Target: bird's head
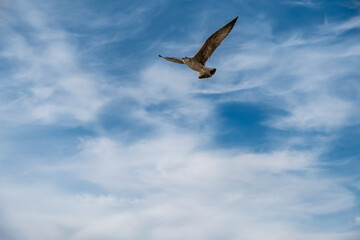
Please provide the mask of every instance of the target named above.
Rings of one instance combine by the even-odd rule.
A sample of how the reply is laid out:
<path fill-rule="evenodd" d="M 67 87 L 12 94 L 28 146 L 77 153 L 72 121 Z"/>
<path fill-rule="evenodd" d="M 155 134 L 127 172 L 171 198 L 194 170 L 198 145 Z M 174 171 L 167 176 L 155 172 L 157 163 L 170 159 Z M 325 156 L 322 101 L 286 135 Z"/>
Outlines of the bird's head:
<path fill-rule="evenodd" d="M 184 57 L 181 59 L 185 62 L 189 61 L 189 58 L 188 57 Z"/>

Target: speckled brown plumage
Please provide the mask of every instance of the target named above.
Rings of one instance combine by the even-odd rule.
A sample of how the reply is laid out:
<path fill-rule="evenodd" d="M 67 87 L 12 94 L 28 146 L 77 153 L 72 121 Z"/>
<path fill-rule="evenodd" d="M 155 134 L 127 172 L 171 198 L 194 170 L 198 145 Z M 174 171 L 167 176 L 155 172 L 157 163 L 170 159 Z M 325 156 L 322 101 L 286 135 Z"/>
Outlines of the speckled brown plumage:
<path fill-rule="evenodd" d="M 202 79 L 203 78 L 208 78 L 214 75 L 216 71 L 216 68 L 209 68 L 205 67 L 206 62 L 211 56 L 216 49 L 221 43 L 228 35 L 230 33 L 238 18 L 237 17 L 217 31 L 208 38 L 201 48 L 196 54 L 195 56 L 191 58 L 185 57 L 181 59 L 173 57 L 164 57 L 160 55 L 159 56 L 169 61 L 177 63 L 186 65 L 193 70 L 198 72 L 198 78 Z"/>

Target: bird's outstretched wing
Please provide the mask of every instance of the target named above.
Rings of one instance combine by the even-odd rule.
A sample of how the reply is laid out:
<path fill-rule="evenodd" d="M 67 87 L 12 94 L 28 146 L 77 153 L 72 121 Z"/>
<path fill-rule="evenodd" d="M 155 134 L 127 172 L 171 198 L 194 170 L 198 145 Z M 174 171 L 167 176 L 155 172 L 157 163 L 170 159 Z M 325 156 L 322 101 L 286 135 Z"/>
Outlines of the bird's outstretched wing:
<path fill-rule="evenodd" d="M 239 17 L 237 17 L 217 31 L 209 37 L 201 48 L 194 57 L 193 59 L 205 65 L 206 61 L 208 60 L 215 50 L 227 36 L 230 32 L 235 24 L 238 18 Z"/>
<path fill-rule="evenodd" d="M 162 58 L 163 58 L 169 61 L 180 64 L 184 64 L 182 60 L 174 57 L 164 57 L 160 55 L 158 56 Z"/>

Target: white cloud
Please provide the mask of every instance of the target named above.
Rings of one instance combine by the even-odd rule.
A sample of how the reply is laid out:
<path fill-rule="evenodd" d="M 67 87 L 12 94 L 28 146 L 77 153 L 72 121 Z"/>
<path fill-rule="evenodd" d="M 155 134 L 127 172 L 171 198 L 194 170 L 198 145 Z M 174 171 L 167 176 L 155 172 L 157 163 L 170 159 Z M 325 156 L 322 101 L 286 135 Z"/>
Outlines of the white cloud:
<path fill-rule="evenodd" d="M 197 77 L 197 73 L 184 68 L 184 65 L 174 66 L 169 66 L 165 63 L 158 63 L 148 66 L 142 70 L 138 80 L 131 85 L 125 86 L 118 89 L 118 96 L 122 99 L 130 99 L 138 104 L 137 108 L 132 111 L 129 115 L 138 119 L 154 125 L 160 129 L 173 128 L 176 126 L 175 122 L 181 122 L 185 124 L 197 125 L 203 121 L 212 114 L 213 106 L 209 105 L 206 101 L 197 97 L 193 94 L 193 90 L 199 83 L 193 81 L 194 77 Z M 151 108 L 156 109 L 158 106 L 161 111 L 151 110 Z"/>
<path fill-rule="evenodd" d="M 345 75 L 356 71 L 352 62 L 341 63 L 357 55 L 358 43 L 333 44 L 332 51 L 312 45 L 323 40 L 313 40 L 292 38 L 278 44 L 261 44 L 256 42 L 248 45 L 245 53 L 229 55 L 231 66 L 219 65 L 226 74 L 241 74 L 245 78 L 223 79 L 218 74 L 210 81 L 194 81 L 196 73 L 180 66 L 162 63 L 151 64 L 139 70 L 138 79 L 117 89 L 118 96 L 110 95 L 111 99 L 131 100 L 137 105 L 126 112 L 129 118 L 153 124 L 155 134 L 134 142 L 114 137 L 110 132 L 102 136 L 83 139 L 76 154 L 66 159 L 30 167 L 29 172 L 35 176 L 64 176 L 74 181 L 84 181 L 101 189 L 101 194 L 88 190 L 85 194 L 65 189 L 62 182 L 48 182 L 34 178 L 31 182 L 13 177 L 3 177 L 0 194 L 3 218 L 15 239 L 68 239 L 72 240 L 123 239 L 203 239 L 335 240 L 339 239 L 354 240 L 359 232 L 346 229 L 345 223 L 331 229 L 315 229 L 311 226 L 313 217 L 347 210 L 355 205 L 355 196 L 343 186 L 343 182 L 317 169 L 322 150 L 293 150 L 291 141 L 282 143 L 268 152 L 252 152 L 248 150 L 221 150 L 207 146 L 212 133 L 207 127 L 206 122 L 213 117 L 213 108 L 219 102 L 197 97 L 198 93 L 216 93 L 225 96 L 218 101 L 255 101 L 272 105 L 289 112 L 287 116 L 272 119 L 265 123 L 272 127 L 305 130 L 333 130 L 346 124 L 356 103 L 336 90 Z M 14 101 L 10 101 L 1 111 L 9 114 L 14 107 L 11 118 L 25 110 L 18 118 L 28 117 L 46 122 L 56 123 L 64 114 L 80 121 L 89 121 L 96 118 L 96 113 L 107 101 L 98 81 L 100 76 L 88 73 L 80 67 L 76 50 L 61 31 L 53 31 L 48 35 L 44 19 L 36 20 L 38 15 L 29 14 L 35 18 L 29 21 L 41 33 L 35 40 L 43 41 L 47 47 L 41 48 L 9 30 L 13 40 L 7 42 L 8 50 L 2 53 L 4 57 L 21 62 L 25 66 L 11 81 L 21 92 Z M 266 96 L 259 96 L 251 91 L 261 91 Z M 182 127 L 187 124 L 192 127 Z"/>
<path fill-rule="evenodd" d="M 160 64 L 155 64 L 143 70 L 138 81 L 129 86 L 125 86 L 118 91 L 121 99 L 130 98 L 138 104 L 133 111 L 129 111 L 129 115 L 135 119 L 152 123 L 155 127 L 156 134 L 130 144 L 124 139 L 117 139 L 105 136 L 89 139 L 84 139 L 79 147 L 79 153 L 55 165 L 44 166 L 33 169 L 34 173 L 38 172 L 48 174 L 64 172 L 97 186 L 108 194 L 87 193 L 83 194 L 69 193 L 36 184 L 24 192 L 23 186 L 6 185 L 3 189 L 3 204 L 9 224 L 12 228 L 19 229 L 19 238 L 30 236 L 34 239 L 44 238 L 51 239 L 133 239 L 211 239 L 233 238 L 282 240 L 289 239 L 354 239 L 355 232 L 344 233 L 304 230 L 309 229 L 304 220 L 319 215 L 339 212 L 354 206 L 354 196 L 342 186 L 342 182 L 322 175 L 316 169 L 321 150 L 296 151 L 291 149 L 291 142 L 270 152 L 258 153 L 244 151 L 210 149 L 206 148 L 210 133 L 193 127 L 189 129 L 180 127 L 176 119 L 195 119 L 194 122 L 202 123 L 212 116 L 212 107 L 203 99 L 198 98 L 192 94 L 192 89 L 199 87 L 202 83 L 193 83 L 192 73 L 179 68 Z M 171 107 L 158 113 L 148 110 L 149 106 L 165 104 L 172 101 Z M 22 193 L 35 201 L 23 203 Z M 46 226 L 47 232 L 36 226 Z M 15 190 L 15 194 L 8 193 Z"/>
<path fill-rule="evenodd" d="M 8 16 L 4 31 L 8 35 L 6 39 L 1 39 L 4 49 L 0 54 L 1 58 L 12 63 L 11 71 L 5 76 L 7 89 L 15 97 L 9 98 L 4 97 L 1 108 L 3 119 L 24 122 L 39 120 L 46 123 L 52 123 L 64 118 L 86 122 L 96 119 L 97 111 L 109 100 L 104 93 L 107 90 L 101 75 L 85 71 L 81 67 L 78 50 L 72 45 L 69 37 L 50 20 L 51 18 L 22 1 L 19 1 L 13 6 L 16 18 Z M 10 26 L 20 24 L 27 24 L 28 29 L 34 29 L 31 35 L 19 33 Z M 2 12 L 5 16 L 10 14 L 3 10 Z"/>
<path fill-rule="evenodd" d="M 239 54 L 231 56 L 223 61 L 221 67 L 224 71 L 238 71 L 256 69 L 262 68 L 269 64 L 269 62 L 271 59 L 271 52 L 269 52 L 265 54 L 267 55 L 262 54 L 257 56 L 258 55 L 250 54 Z"/>
<path fill-rule="evenodd" d="M 120 144 L 109 139 L 97 139 L 84 142 L 82 153 L 75 158 L 85 160 L 79 165 L 69 166 L 72 170 L 85 167 L 86 171 L 80 170 L 78 174 L 88 181 L 97 183 L 109 190 L 134 190 L 138 189 L 147 190 L 162 189 L 171 193 L 171 189 L 194 194 L 199 191 L 206 198 L 216 192 L 220 195 L 215 199 L 219 201 L 225 200 L 221 196 L 237 194 L 241 193 L 245 204 L 249 204 L 257 198 L 262 205 L 274 204 L 278 207 L 287 209 L 289 215 L 293 214 L 292 210 L 300 214 L 318 214 L 341 210 L 344 206 L 352 206 L 351 196 L 335 182 L 310 175 L 314 171 L 313 166 L 317 161 L 317 153 L 280 150 L 264 154 L 258 153 L 203 151 L 199 150 L 203 141 L 191 134 L 174 134 L 158 138 L 141 141 L 131 146 Z M 311 207 L 308 205 L 318 201 L 320 202 Z M 290 173 L 292 171 L 298 172 L 300 175 Z M 281 204 L 284 200 L 289 202 Z M 301 175 L 306 176 L 305 180 Z"/>
<path fill-rule="evenodd" d="M 274 118 L 266 123 L 273 127 L 284 129 L 317 130 L 331 131 L 347 125 L 353 120 L 356 113 L 355 109 L 359 102 L 357 95 L 359 88 L 355 81 L 359 73 L 357 63 L 360 57 L 359 51 L 360 46 L 358 41 L 344 40 L 336 33 L 338 26 L 343 24 L 337 23 L 318 28 L 314 28 L 311 36 L 304 37 L 301 33 L 293 34 L 289 37 L 271 37 L 279 40 L 275 42 L 267 39 L 262 41 L 241 42 L 241 53 L 232 53 L 219 60 L 219 71 L 223 71 L 222 76 L 218 76 L 210 83 L 202 85 L 201 94 L 222 94 L 221 101 L 237 102 L 252 102 L 269 105 L 275 108 L 283 110 L 289 114 Z M 357 17 L 345 21 L 344 25 L 354 28 L 354 24 L 349 24 L 357 21 Z M 324 33 L 325 29 L 331 29 L 331 33 Z"/>
<path fill-rule="evenodd" d="M 328 96 L 322 97 L 317 95 L 314 99 L 304 100 L 297 102 L 292 106 L 292 104 L 289 104 L 289 110 L 291 113 L 289 116 L 271 120 L 269 124 L 280 129 L 286 129 L 294 127 L 304 130 L 308 129 L 323 130 L 327 130 L 335 128 L 340 127 L 347 123 L 348 118 L 354 110 L 350 103 L 341 99 L 335 98 Z M 302 103 L 300 106 L 300 102 Z"/>
<path fill-rule="evenodd" d="M 334 24 L 334 25 L 331 29 L 336 32 L 339 33 L 351 30 L 360 28 L 360 16 L 359 16 L 352 18 L 344 22 L 338 24 Z"/>
<path fill-rule="evenodd" d="M 30 236 L 29 240 L 42 238 L 53 239 L 135 239 L 181 239 L 185 237 L 191 239 L 215 239 L 234 238 L 284 240 L 289 238 L 296 239 L 336 239 L 333 232 L 316 232 L 304 230 L 303 221 L 317 215 L 335 213 L 354 206 L 354 197 L 338 180 L 320 175 L 314 167 L 318 153 L 289 150 L 275 150 L 269 153 L 252 153 L 237 151 L 225 151 L 202 149 L 203 139 L 199 138 L 196 133 L 170 133 L 130 144 L 124 143 L 106 137 L 84 140 L 80 148 L 80 153 L 56 167 L 40 168 L 41 172 L 49 174 L 60 171 L 72 172 L 72 176 L 83 179 L 98 186 L 111 194 L 85 194 L 67 193 L 43 184 L 21 185 L 7 184 L 2 186 L 1 198 L 8 224 L 18 230 L 19 236 Z M 345 232 L 344 237 L 352 232 Z"/>

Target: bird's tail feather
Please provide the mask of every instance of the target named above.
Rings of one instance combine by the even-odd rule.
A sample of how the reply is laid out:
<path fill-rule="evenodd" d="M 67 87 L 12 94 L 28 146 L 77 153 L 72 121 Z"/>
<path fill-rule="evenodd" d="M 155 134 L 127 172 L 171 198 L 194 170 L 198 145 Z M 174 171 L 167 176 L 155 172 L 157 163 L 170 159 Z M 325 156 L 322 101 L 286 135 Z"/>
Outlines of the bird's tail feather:
<path fill-rule="evenodd" d="M 203 70 L 198 72 L 198 77 L 199 79 L 208 78 L 212 77 L 215 73 L 216 72 L 216 68 L 204 68 Z"/>

